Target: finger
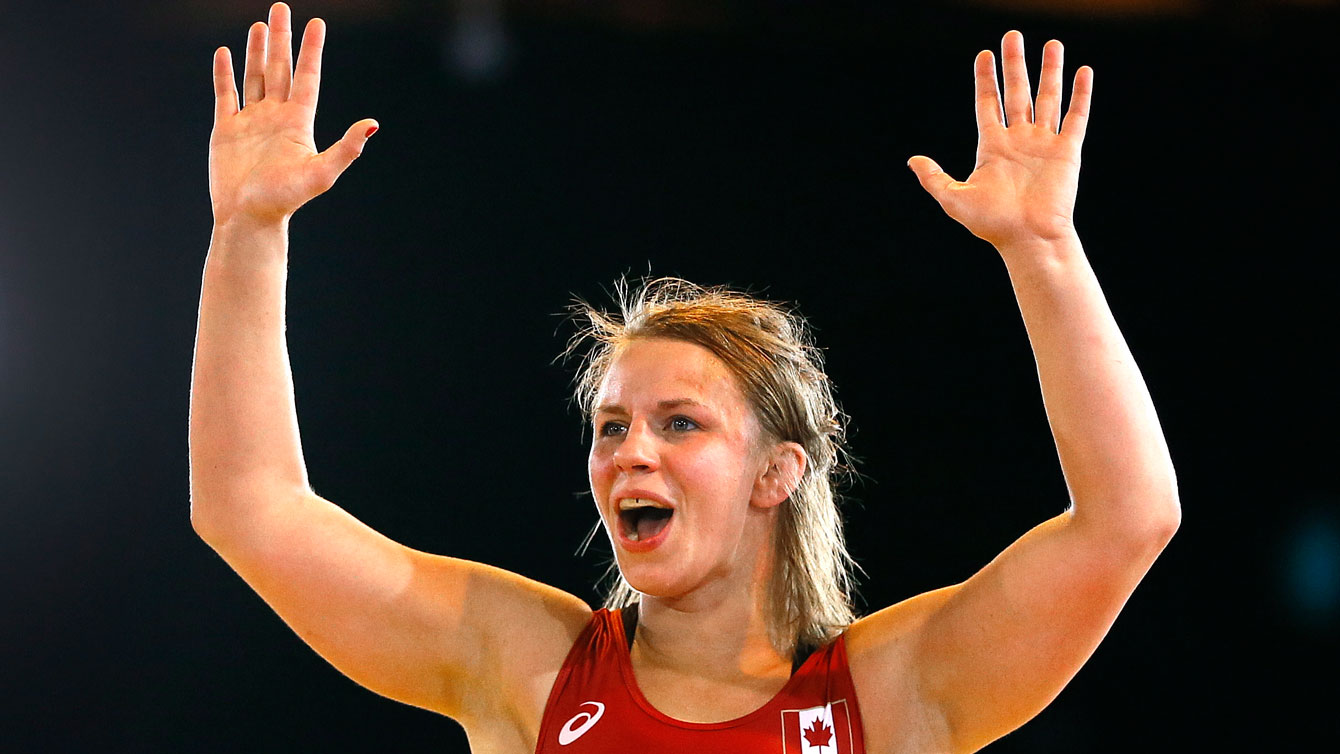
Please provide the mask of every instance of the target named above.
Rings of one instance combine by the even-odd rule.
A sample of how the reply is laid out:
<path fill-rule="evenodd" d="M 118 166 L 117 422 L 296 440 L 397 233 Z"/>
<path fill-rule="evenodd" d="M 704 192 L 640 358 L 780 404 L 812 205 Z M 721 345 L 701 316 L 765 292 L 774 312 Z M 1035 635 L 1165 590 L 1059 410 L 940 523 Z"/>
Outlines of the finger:
<path fill-rule="evenodd" d="M 919 155 L 913 157 L 908 161 L 908 165 L 916 175 L 921 185 L 942 207 L 946 206 L 950 199 L 950 187 L 956 183 L 952 177 L 945 173 L 935 161 L 927 157 Z"/>
<path fill-rule="evenodd" d="M 328 189 L 349 166 L 356 159 L 360 156 L 367 141 L 379 128 L 377 121 L 370 119 L 365 119 L 355 123 L 349 128 L 341 139 L 316 157 L 316 180 L 320 185 L 316 187 L 321 191 Z"/>
<path fill-rule="evenodd" d="M 1070 105 L 1062 125 L 1061 133 L 1078 143 L 1082 143 L 1086 132 L 1089 115 L 1094 73 L 1092 67 L 1084 66 L 1077 71 L 1072 91 Z"/>
<path fill-rule="evenodd" d="M 993 54 L 987 50 L 983 50 L 976 56 L 974 72 L 976 117 L 979 133 L 989 128 L 1003 126 L 1004 121 L 1002 112 Z"/>
<path fill-rule="evenodd" d="M 1042 67 L 1036 104 L 1035 123 L 1040 126 L 1044 126 L 1054 133 L 1059 130 L 1062 91 L 1063 47 L 1059 41 L 1051 40 L 1044 46 Z"/>
<path fill-rule="evenodd" d="M 1006 33 L 1002 41 L 1002 75 L 1004 86 L 1004 99 L 1006 122 L 1008 126 L 1032 122 L 1032 98 L 1024 52 L 1023 35 L 1017 31 L 1011 31 Z"/>
<path fill-rule="evenodd" d="M 265 87 L 267 96 L 282 100 L 288 100 L 292 81 L 292 41 L 291 14 L 287 5 L 283 3 L 276 3 L 270 8 L 269 27 L 268 52 L 265 69 Z"/>
<path fill-rule="evenodd" d="M 249 29 L 245 61 L 243 87 L 243 105 L 250 105 L 262 99 L 265 95 L 264 68 L 266 56 L 267 35 L 268 29 L 264 22 L 256 22 Z"/>
<path fill-rule="evenodd" d="M 325 35 L 325 25 L 321 19 L 312 19 L 308 23 L 304 32 L 295 70 L 291 99 L 314 110 L 316 106 L 318 98 L 322 57 Z"/>
<path fill-rule="evenodd" d="M 238 101 L 230 50 L 225 47 L 220 47 L 215 53 L 213 61 L 213 85 L 215 96 L 215 123 L 238 112 Z"/>

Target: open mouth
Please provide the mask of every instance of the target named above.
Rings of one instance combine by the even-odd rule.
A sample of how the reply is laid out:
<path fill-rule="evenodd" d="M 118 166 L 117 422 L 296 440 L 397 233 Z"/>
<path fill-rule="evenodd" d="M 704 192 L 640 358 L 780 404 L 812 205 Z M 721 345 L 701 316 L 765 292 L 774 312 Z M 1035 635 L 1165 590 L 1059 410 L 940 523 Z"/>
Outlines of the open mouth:
<path fill-rule="evenodd" d="M 628 540 L 636 542 L 653 538 L 662 532 L 670 521 L 674 513 L 674 509 L 649 506 L 641 506 L 621 509 L 619 515 L 621 532 Z"/>

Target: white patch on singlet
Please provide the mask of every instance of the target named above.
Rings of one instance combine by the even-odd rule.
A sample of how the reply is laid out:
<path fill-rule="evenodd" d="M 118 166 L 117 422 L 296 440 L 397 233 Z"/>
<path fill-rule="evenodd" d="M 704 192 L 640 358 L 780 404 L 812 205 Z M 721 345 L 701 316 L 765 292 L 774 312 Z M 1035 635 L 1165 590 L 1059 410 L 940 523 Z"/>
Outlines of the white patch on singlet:
<path fill-rule="evenodd" d="M 565 746 L 574 742 L 594 726 L 602 718 L 605 706 L 602 702 L 591 701 L 581 703 L 582 708 L 592 704 L 595 708 L 594 714 L 588 711 L 580 712 L 567 721 L 559 732 L 558 737 L 559 744 Z"/>

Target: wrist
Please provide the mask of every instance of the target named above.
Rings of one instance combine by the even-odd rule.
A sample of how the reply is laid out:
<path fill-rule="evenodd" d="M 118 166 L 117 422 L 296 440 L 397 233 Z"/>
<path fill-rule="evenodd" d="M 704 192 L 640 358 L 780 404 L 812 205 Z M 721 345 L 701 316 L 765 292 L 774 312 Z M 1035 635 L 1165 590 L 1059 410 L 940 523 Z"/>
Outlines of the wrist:
<path fill-rule="evenodd" d="M 1066 234 L 1050 237 L 1032 237 L 1016 239 L 996 244 L 995 247 L 1008 269 L 1036 267 L 1046 267 L 1084 258 L 1083 248 L 1078 235 L 1073 230 Z"/>
<path fill-rule="evenodd" d="M 287 243 L 288 217 L 257 217 L 249 215 L 236 215 L 223 220 L 216 217 L 212 232 L 208 260 L 216 266 L 221 264 L 230 267 L 268 266 L 272 264 L 287 266 Z"/>
<path fill-rule="evenodd" d="M 1017 296 L 1025 291 L 1054 290 L 1072 288 L 1079 280 L 1092 278 L 1093 272 L 1077 236 L 1067 239 L 1037 240 L 997 247 Z"/>
<path fill-rule="evenodd" d="M 230 236 L 261 235 L 287 232 L 291 214 L 279 214 L 262 216 L 246 212 L 222 213 L 216 211 L 214 215 L 213 232 L 216 237 L 222 234 Z"/>

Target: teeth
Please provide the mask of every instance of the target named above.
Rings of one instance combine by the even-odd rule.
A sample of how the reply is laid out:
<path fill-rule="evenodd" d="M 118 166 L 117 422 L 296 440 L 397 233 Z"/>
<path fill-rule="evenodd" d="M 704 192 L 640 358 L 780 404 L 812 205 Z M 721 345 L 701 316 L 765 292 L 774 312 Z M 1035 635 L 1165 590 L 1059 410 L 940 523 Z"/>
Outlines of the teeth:
<path fill-rule="evenodd" d="M 638 532 L 634 529 L 627 533 L 627 538 L 631 541 L 638 541 L 639 537 Z"/>
<path fill-rule="evenodd" d="M 619 509 L 623 511 L 649 507 L 660 508 L 668 508 L 670 507 L 653 500 L 640 498 L 624 498 L 619 501 Z"/>

